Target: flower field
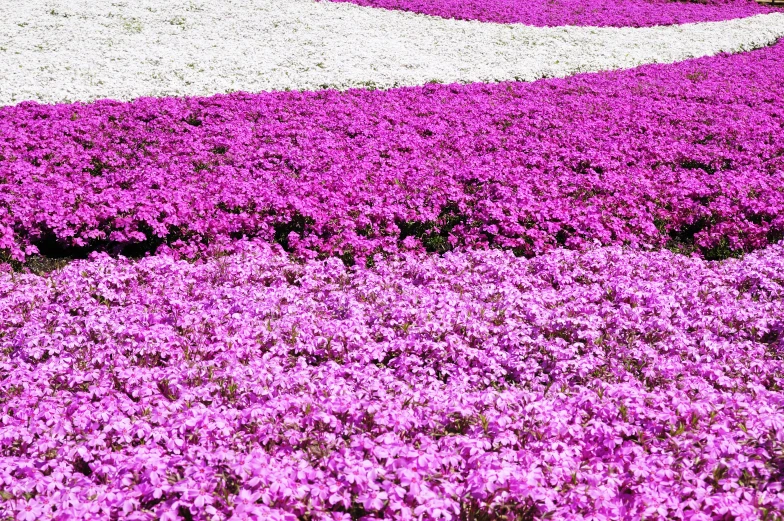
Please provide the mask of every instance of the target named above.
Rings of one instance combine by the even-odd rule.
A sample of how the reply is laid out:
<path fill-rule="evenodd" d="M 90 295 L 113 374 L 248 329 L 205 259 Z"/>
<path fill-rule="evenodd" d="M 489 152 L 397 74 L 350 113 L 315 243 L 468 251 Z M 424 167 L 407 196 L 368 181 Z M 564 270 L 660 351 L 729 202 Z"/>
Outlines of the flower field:
<path fill-rule="evenodd" d="M 360 5 L 408 11 L 449 18 L 502 23 L 521 23 L 539 26 L 560 26 L 569 25 L 634 27 L 689 23 L 738 18 L 766 11 L 765 7 L 742 0 L 710 0 L 698 1 L 644 0 L 640 1 L 628 0 L 536 0 L 525 2 L 512 0 L 331 0 L 352 2 Z"/>
<path fill-rule="evenodd" d="M 784 89 L 784 43 L 748 53 L 546 82 L 431 86 L 385 91 L 237 94 L 197 99 L 144 99 L 129 104 L 105 101 L 84 105 L 22 105 L 0 109 L 0 171 L 7 183 L 0 186 L 0 246 L 12 257 L 22 261 L 26 252 L 154 251 L 162 246 L 192 255 L 215 246 L 231 248 L 232 239 L 244 236 L 277 243 L 304 259 L 333 254 L 364 261 L 369 255 L 407 250 L 502 247 L 529 256 L 563 245 L 577 249 L 593 243 L 686 248 L 715 259 L 763 247 L 784 238 Z"/>
<path fill-rule="evenodd" d="M 3 72 L 0 105 L 13 105 L 29 100 L 53 103 L 110 99 L 126 101 L 149 96 L 210 96 L 216 93 L 364 88 L 387 88 L 424 85 L 429 82 L 452 83 L 526 81 L 657 63 L 669 63 L 725 52 L 733 53 L 769 45 L 784 35 L 784 11 L 766 9 L 756 15 L 721 21 L 639 28 L 574 26 L 542 27 L 439 18 L 395 10 L 369 8 L 343 2 L 304 0 L 147 0 L 70 0 L 53 7 L 51 0 L 11 1 L 0 2 L 0 62 Z M 744 9 L 758 11 L 750 0 Z"/>
<path fill-rule="evenodd" d="M 2 283 L 3 421 L 3 472 L 8 494 L 35 496 L 17 507 L 37 516 L 53 503 L 67 516 L 108 516 L 112 510 L 137 518 L 163 517 L 187 508 L 193 517 L 233 515 L 270 519 L 386 517 L 402 519 L 549 513 L 557 518 L 581 517 L 586 511 L 610 518 L 750 518 L 783 509 L 784 377 L 784 249 L 780 246 L 720 265 L 667 252 L 639 253 L 616 247 L 581 253 L 561 250 L 527 261 L 499 251 L 451 253 L 443 257 L 408 256 L 367 269 L 348 269 L 338 260 L 300 265 L 265 247 L 245 245 L 241 253 L 195 265 L 161 256 L 134 262 L 99 255 L 47 278 L 30 275 L 5 276 Z"/>
<path fill-rule="evenodd" d="M 270 0 L 197 2 L 78 2 L 55 8 L 42 0 L 31 0 L 25 10 L 0 5 L 0 70 L 12 71 L 0 94 L 0 520 L 284 520 L 289 521 L 784 520 L 784 40 L 784 14 L 740 0 L 689 2 L 532 1 Z M 68 43 L 79 32 L 93 35 L 79 50 Z"/>

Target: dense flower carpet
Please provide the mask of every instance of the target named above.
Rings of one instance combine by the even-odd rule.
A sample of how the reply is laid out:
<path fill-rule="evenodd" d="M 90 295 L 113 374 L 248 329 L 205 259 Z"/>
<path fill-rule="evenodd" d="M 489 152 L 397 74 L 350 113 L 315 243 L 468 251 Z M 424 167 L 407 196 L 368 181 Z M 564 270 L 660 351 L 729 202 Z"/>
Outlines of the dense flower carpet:
<path fill-rule="evenodd" d="M 304 0 L 91 0 L 70 0 L 53 7 L 51 0 L 0 1 L 0 62 L 3 71 L 0 105 L 13 105 L 29 100 L 53 103 L 102 99 L 129 100 L 149 96 L 210 96 L 216 93 L 363 88 L 388 88 L 438 83 L 525 81 L 656 63 L 669 63 L 725 52 L 735 53 L 769 45 L 784 35 L 784 11 L 767 9 L 757 14 L 728 20 L 638 28 L 576 26 L 542 27 L 449 19 L 395 10 L 365 7 L 343 2 Z M 753 0 L 733 0 L 733 5 L 756 12 Z M 514 0 L 521 6 L 531 0 Z"/>
<path fill-rule="evenodd" d="M 441 251 L 461 246 L 507 248 L 528 256 L 562 245 L 579 248 L 591 243 L 663 246 L 670 242 L 713 256 L 758 248 L 784 238 L 784 88 L 784 42 L 754 52 L 534 83 L 439 85 L 383 91 L 237 94 L 207 98 L 145 99 L 130 103 L 103 101 L 90 104 L 41 105 L 30 103 L 0 109 L 0 171 L 7 183 L 0 186 L 0 245 L 18 259 L 39 249 L 114 250 L 166 247 L 192 252 L 244 236 L 276 241 L 299 256 L 340 255 L 364 260 L 369 254 L 424 249 Z"/>
<path fill-rule="evenodd" d="M 692 2 L 440 1 L 367 0 L 343 1 L 77 2 L 61 7 L 34 0 L 23 10 L 0 6 L 0 70 L 15 71 L 0 86 L 0 370 L 0 521 L 64 520 L 513 521 L 545 520 L 784 520 L 784 66 L 784 15 L 741 0 Z M 77 52 L 68 39 L 89 28 L 95 36 Z"/>
<path fill-rule="evenodd" d="M 767 11 L 764 6 L 743 0 L 532 0 L 524 2 L 519 0 L 331 0 L 352 2 L 360 5 L 402 10 L 449 18 L 502 23 L 521 23 L 539 26 L 587 25 L 594 26 L 634 27 L 701 22 L 716 20 L 728 20 Z"/>

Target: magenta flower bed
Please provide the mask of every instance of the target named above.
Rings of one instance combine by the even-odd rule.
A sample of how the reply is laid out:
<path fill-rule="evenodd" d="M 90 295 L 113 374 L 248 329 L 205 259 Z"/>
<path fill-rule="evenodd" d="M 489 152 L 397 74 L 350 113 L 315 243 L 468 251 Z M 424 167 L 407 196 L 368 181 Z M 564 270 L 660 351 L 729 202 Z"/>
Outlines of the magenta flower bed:
<path fill-rule="evenodd" d="M 535 255 L 561 245 L 578 249 L 594 243 L 694 249 L 712 259 L 759 248 L 781 239 L 784 227 L 784 44 L 748 53 L 557 80 L 489 85 L 433 85 L 388 91 L 240 94 L 190 99 L 145 99 L 130 103 L 103 101 L 92 104 L 47 106 L 29 103 L 0 110 L 0 250 L 19 259 L 40 249 L 47 256 L 103 249 L 135 253 L 163 246 L 190 254 L 246 236 L 276 241 L 299 256 L 338 255 L 359 260 L 373 253 L 423 249 L 443 251 L 458 247 L 513 249 L 518 254 Z"/>
<path fill-rule="evenodd" d="M 530 260 L 516 258 L 508 252 L 480 251 L 382 261 L 373 269 L 347 268 L 337 259 L 297 264 L 268 248 L 242 245 L 243 253 L 194 264 L 160 255 L 136 262 L 99 255 L 48 276 L 0 274 L 0 518 L 33 519 L 251 519 L 501 519 L 504 514 L 562 519 L 760 519 L 784 509 L 784 278 L 784 244 L 718 264 L 665 252 L 636 252 L 614 247 L 580 253 L 562 249 Z"/>
<path fill-rule="evenodd" d="M 565 25 L 588 26 L 636 27 L 726 20 L 745 17 L 770 11 L 753 0 L 331 0 L 339 2 L 348 2 L 364 6 L 407 11 L 447 18 L 502 23 L 517 23 L 538 26 L 561 26 Z"/>

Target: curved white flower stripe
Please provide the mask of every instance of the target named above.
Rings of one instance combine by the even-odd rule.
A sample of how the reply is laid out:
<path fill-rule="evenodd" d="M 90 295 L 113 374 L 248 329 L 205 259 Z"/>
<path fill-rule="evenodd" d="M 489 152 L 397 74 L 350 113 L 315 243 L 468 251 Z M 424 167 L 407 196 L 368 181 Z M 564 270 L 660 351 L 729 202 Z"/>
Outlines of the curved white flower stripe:
<path fill-rule="evenodd" d="M 0 104 L 12 104 L 27 100 L 58 102 L 112 98 L 125 100 L 143 96 L 202 95 L 231 91 L 372 87 L 384 88 L 433 82 L 522 81 L 592 71 L 631 67 L 645 63 L 665 63 L 723 52 L 735 52 L 770 44 L 784 33 L 784 14 L 776 13 L 729 21 L 650 28 L 597 28 L 575 27 L 544 28 L 441 19 L 415 14 L 308 0 L 225 0 L 184 2 L 85 0 L 53 3 L 49 0 L 0 2 Z"/>

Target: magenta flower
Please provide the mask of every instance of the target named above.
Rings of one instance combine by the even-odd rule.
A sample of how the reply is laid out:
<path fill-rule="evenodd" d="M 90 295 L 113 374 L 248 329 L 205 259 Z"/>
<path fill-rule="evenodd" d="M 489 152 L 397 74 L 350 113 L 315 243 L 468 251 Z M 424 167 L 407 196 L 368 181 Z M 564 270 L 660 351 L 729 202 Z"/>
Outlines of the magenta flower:
<path fill-rule="evenodd" d="M 767 11 L 753 1 L 741 0 L 706 0 L 698 2 L 657 0 L 452 0 L 332 0 L 342 2 L 349 2 L 364 6 L 409 11 L 448 18 L 503 23 L 517 23 L 539 26 L 585 25 L 594 26 L 636 27 L 727 20 L 749 16 Z"/>
<path fill-rule="evenodd" d="M 784 43 L 747 53 L 530 83 L 439 85 L 383 91 L 236 94 L 184 99 L 141 99 L 127 104 L 113 101 L 47 106 L 30 103 L 0 109 L 0 207 L 0 254 L 22 260 L 36 249 L 45 255 L 85 256 L 94 250 L 139 255 L 149 252 L 173 252 L 191 258 L 218 251 L 231 251 L 242 236 L 276 244 L 304 260 L 336 256 L 351 264 L 398 252 L 504 248 L 529 257 L 560 247 L 582 250 L 597 244 L 669 249 L 717 260 L 766 247 L 784 238 L 784 160 L 781 127 L 784 74 Z"/>

